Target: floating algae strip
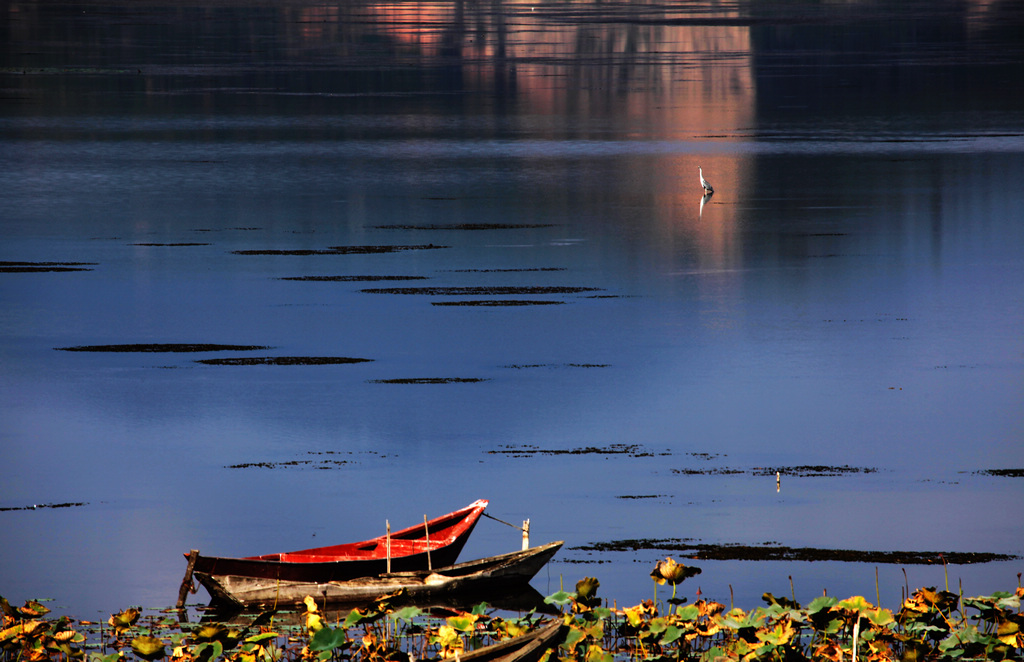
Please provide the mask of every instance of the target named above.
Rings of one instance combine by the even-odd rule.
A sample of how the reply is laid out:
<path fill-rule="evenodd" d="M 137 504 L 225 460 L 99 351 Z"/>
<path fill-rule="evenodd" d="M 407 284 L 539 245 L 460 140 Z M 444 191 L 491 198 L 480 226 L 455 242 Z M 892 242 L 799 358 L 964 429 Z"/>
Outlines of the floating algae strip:
<path fill-rule="evenodd" d="M 368 383 L 389 384 L 438 384 L 461 383 L 473 383 L 491 381 L 485 378 L 458 378 L 444 377 L 442 378 L 402 378 L 386 379 L 368 380 Z"/>
<path fill-rule="evenodd" d="M 337 275 L 333 276 L 308 276 L 282 277 L 277 280 L 296 281 L 323 282 L 366 282 L 389 281 L 425 280 L 429 278 L 424 276 L 368 275 Z"/>
<path fill-rule="evenodd" d="M 328 247 L 324 249 L 265 249 L 237 250 L 231 252 L 238 255 L 290 255 L 294 256 L 321 255 L 368 254 L 377 254 L 419 250 L 431 250 L 447 248 L 447 246 L 429 245 L 365 245 Z"/>
<path fill-rule="evenodd" d="M 562 301 L 540 300 L 502 300 L 476 300 L 454 301 L 437 301 L 431 302 L 431 305 L 438 306 L 467 306 L 490 307 L 538 306 L 551 305 L 562 305 L 567 302 Z"/>
<path fill-rule="evenodd" d="M 442 296 L 489 296 L 512 295 L 549 294 L 571 294 L 595 291 L 600 291 L 600 288 L 590 287 L 560 286 L 463 286 L 461 287 L 407 287 L 385 288 L 367 288 L 360 290 L 365 293 L 384 294 Z"/>
<path fill-rule="evenodd" d="M 0 261 L 0 273 L 20 273 L 55 272 L 92 271 L 91 266 L 95 266 L 98 263 L 86 262 L 37 262 L 15 261 Z"/>
<path fill-rule="evenodd" d="M 704 544 L 685 539 L 629 539 L 595 543 L 569 548 L 573 550 L 593 552 L 627 552 L 648 551 L 671 552 L 687 558 L 702 560 L 785 561 L 828 561 L 911 565 L 948 563 L 961 565 L 1011 560 L 1018 558 L 1012 555 L 986 552 L 888 551 L 833 549 L 806 547 L 791 547 L 772 543 L 760 545 L 726 544 Z"/>
<path fill-rule="evenodd" d="M 328 365 L 360 363 L 374 361 L 372 359 L 345 357 L 288 356 L 279 357 L 241 357 L 225 358 L 203 359 L 195 362 L 210 365 L 248 366 L 253 365 L 281 365 L 286 366 L 309 365 Z"/>
<path fill-rule="evenodd" d="M 150 352 L 155 353 L 166 352 L 170 353 L 179 352 L 245 351 L 266 350 L 273 348 L 268 346 L 254 345 L 237 345 L 201 343 L 197 344 L 189 343 L 154 343 L 150 344 L 127 344 L 89 345 L 54 348 L 61 351 L 90 352 Z"/>

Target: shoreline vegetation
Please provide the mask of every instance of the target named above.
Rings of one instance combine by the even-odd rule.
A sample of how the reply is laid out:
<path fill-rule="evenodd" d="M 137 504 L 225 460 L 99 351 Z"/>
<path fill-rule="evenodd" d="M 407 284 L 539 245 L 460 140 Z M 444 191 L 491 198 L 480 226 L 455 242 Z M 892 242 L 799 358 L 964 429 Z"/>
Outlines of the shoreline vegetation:
<path fill-rule="evenodd" d="M 32 599 L 17 609 L 1 596 L 0 662 L 82 661 L 259 662 L 415 662 L 419 660 L 455 660 L 490 645 L 539 630 L 554 621 L 562 623 L 558 638 L 529 662 L 701 661 L 726 660 L 866 660 L 870 662 L 889 660 L 1024 660 L 1024 589 L 1019 584 L 1014 590 L 975 597 L 929 587 L 906 593 L 898 611 L 877 607 L 859 595 L 844 599 L 823 595 L 802 606 L 793 599 L 763 593 L 764 606 L 745 609 L 700 598 L 691 604 L 675 595 L 679 584 L 702 571 L 669 558 L 658 562 L 650 575 L 655 584 L 653 599 L 621 609 L 598 596 L 599 580 L 588 576 L 576 583 L 574 591 L 559 590 L 527 613 L 496 612 L 485 601 L 468 610 L 400 607 L 401 595 L 387 595 L 367 607 L 332 613 L 307 596 L 304 610 L 229 615 L 212 612 L 191 623 L 189 609 L 165 610 L 144 616 L 141 609 L 133 606 L 101 622 L 49 617 L 50 609 Z M 671 598 L 658 597 L 658 585 L 671 586 Z"/>

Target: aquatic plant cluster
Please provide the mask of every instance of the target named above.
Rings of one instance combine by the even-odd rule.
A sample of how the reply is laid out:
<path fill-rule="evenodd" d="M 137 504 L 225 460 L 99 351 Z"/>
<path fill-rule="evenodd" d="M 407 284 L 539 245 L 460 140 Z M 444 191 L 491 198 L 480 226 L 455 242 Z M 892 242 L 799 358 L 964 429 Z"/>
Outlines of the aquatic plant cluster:
<path fill-rule="evenodd" d="M 415 607 L 393 608 L 391 596 L 331 621 L 310 596 L 295 625 L 287 625 L 284 613 L 264 612 L 242 625 L 187 622 L 183 613 L 141 618 L 141 611 L 134 607 L 111 616 L 105 624 L 46 617 L 50 610 L 34 600 L 17 609 L 0 596 L 4 624 L 0 632 L 0 662 L 39 662 L 45 660 L 104 662 L 169 660 L 173 662 L 338 662 L 414 662 L 418 660 L 455 660 L 481 647 L 533 632 L 554 618 L 563 622 L 558 640 L 535 662 L 565 662 L 761 660 L 1024 660 L 1024 614 L 1020 611 L 1024 588 L 971 598 L 945 590 L 921 588 L 905 599 L 898 613 L 875 606 L 859 595 L 843 600 L 823 595 L 805 606 L 765 592 L 765 606 L 747 610 L 701 599 L 691 604 L 674 594 L 678 584 L 701 571 L 669 558 L 658 562 L 651 576 L 657 584 L 671 584 L 674 596 L 663 603 L 655 598 L 625 609 L 610 607 L 597 596 L 599 580 L 588 577 L 578 581 L 573 592 L 562 590 L 544 599 L 550 614 L 530 613 L 508 618 L 492 614 L 485 602 L 468 611 L 447 610 L 441 615 Z"/>

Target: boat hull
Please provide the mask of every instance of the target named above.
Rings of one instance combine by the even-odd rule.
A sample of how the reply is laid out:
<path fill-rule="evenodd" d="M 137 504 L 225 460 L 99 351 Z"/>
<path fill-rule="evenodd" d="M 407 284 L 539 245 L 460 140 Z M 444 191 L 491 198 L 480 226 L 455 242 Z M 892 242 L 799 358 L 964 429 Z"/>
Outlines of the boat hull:
<path fill-rule="evenodd" d="M 537 630 L 514 638 L 509 639 L 478 649 L 464 652 L 459 655 L 459 659 L 463 662 L 537 662 L 547 650 L 556 648 L 564 638 L 565 628 L 560 619 L 555 619 Z"/>
<path fill-rule="evenodd" d="M 376 576 L 337 581 L 293 581 L 234 575 L 213 576 L 197 571 L 196 576 L 207 588 L 215 602 L 246 608 L 257 606 L 270 608 L 302 603 L 307 596 L 313 597 L 318 604 L 336 606 L 365 604 L 387 597 L 398 603 L 421 603 L 462 593 L 478 593 L 484 597 L 487 592 L 527 584 L 564 544 L 559 541 L 521 551 L 438 568 L 432 571 L 392 572 Z"/>
<path fill-rule="evenodd" d="M 366 541 L 253 557 L 237 558 L 196 555 L 192 570 L 205 586 L 203 577 L 236 576 L 292 582 L 318 582 L 341 581 L 382 574 L 388 571 L 388 551 L 390 547 L 390 568 L 392 572 L 412 571 L 454 564 L 488 503 L 484 500 L 479 500 L 466 507 L 430 521 Z"/>

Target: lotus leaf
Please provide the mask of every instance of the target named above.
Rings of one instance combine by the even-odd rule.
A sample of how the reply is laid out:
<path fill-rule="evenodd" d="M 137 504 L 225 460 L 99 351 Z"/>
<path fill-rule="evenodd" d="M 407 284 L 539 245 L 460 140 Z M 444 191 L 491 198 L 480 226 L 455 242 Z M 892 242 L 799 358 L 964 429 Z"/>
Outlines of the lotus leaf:
<path fill-rule="evenodd" d="M 563 606 L 571 603 L 573 599 L 573 595 L 563 590 L 561 590 L 545 598 L 544 602 L 548 604 L 555 604 L 561 606 Z"/>
<path fill-rule="evenodd" d="M 261 643 L 267 640 L 275 639 L 279 637 L 279 633 L 273 632 L 264 632 L 246 638 L 245 641 L 248 643 Z"/>
<path fill-rule="evenodd" d="M 684 631 L 674 625 L 670 625 L 665 629 L 665 633 L 659 642 L 662 646 L 672 644 L 684 635 Z"/>
<path fill-rule="evenodd" d="M 596 592 L 600 585 L 600 583 L 596 578 L 590 577 L 586 577 L 576 583 L 576 593 L 578 598 L 587 600 L 595 597 Z"/>
<path fill-rule="evenodd" d="M 447 618 L 447 624 L 455 630 L 463 632 L 472 632 L 475 628 L 479 617 L 475 615 L 467 613 L 465 613 Z"/>
<path fill-rule="evenodd" d="M 205 642 L 196 647 L 195 652 L 195 659 L 198 661 L 206 661 L 215 660 L 223 655 L 223 646 L 221 642 L 215 640 L 210 642 Z"/>
<path fill-rule="evenodd" d="M 1022 619 L 1020 615 L 1011 614 L 1008 619 L 999 622 L 997 630 L 997 636 L 999 640 L 1005 644 L 1018 648 L 1024 648 L 1024 633 L 1021 628 L 1021 623 Z"/>
<path fill-rule="evenodd" d="M 464 649 L 464 644 L 457 630 L 449 625 L 442 625 L 438 630 L 436 636 L 432 638 L 432 643 L 436 643 L 441 646 L 442 656 L 446 658 L 455 656 Z"/>
<path fill-rule="evenodd" d="M 392 618 L 396 620 L 411 621 L 422 614 L 423 610 L 417 607 L 410 606 L 400 609 L 392 614 Z"/>
<path fill-rule="evenodd" d="M 676 613 L 677 617 L 685 621 L 690 621 L 700 617 L 700 608 L 695 604 L 677 608 Z"/>
<path fill-rule="evenodd" d="M 585 658 L 585 662 L 613 662 L 614 658 L 612 654 L 606 651 L 600 646 L 595 643 L 588 648 Z"/>
<path fill-rule="evenodd" d="M 659 584 L 663 584 L 668 583 L 674 587 L 686 579 L 701 573 L 701 569 L 676 562 L 673 558 L 668 557 L 664 560 L 659 560 L 651 574 L 652 579 Z"/>
<path fill-rule="evenodd" d="M 759 641 L 772 646 L 784 646 L 791 642 L 797 632 L 789 617 L 781 619 L 769 627 L 760 629 L 756 632 L 756 636 Z"/>
<path fill-rule="evenodd" d="M 39 602 L 30 600 L 31 601 L 26 601 L 25 605 L 17 610 L 23 616 L 34 618 L 40 617 L 50 612 L 50 610 Z"/>
<path fill-rule="evenodd" d="M 198 641 L 209 641 L 221 638 L 225 634 L 227 633 L 227 627 L 221 624 L 207 624 L 201 626 L 194 631 L 194 635 Z"/>
<path fill-rule="evenodd" d="M 131 648 L 135 654 L 147 660 L 154 660 L 159 659 L 165 656 L 164 642 L 157 638 L 146 635 L 134 638 L 131 642 Z"/>
<path fill-rule="evenodd" d="M 829 610 L 839 602 L 838 598 L 827 596 L 822 596 L 817 598 L 816 598 L 809 603 L 806 610 L 809 615 L 813 615 L 819 612 Z"/>
<path fill-rule="evenodd" d="M 117 630 L 123 630 L 135 624 L 139 618 L 141 613 L 138 609 L 133 608 L 129 608 L 111 616 L 108 620 L 108 624 Z"/>
<path fill-rule="evenodd" d="M 328 651 L 348 647 L 351 643 L 347 635 L 347 631 L 342 628 L 337 628 L 323 627 L 314 634 L 310 641 L 308 648 L 314 651 Z"/>

